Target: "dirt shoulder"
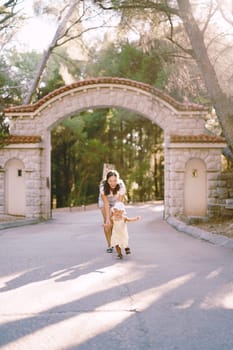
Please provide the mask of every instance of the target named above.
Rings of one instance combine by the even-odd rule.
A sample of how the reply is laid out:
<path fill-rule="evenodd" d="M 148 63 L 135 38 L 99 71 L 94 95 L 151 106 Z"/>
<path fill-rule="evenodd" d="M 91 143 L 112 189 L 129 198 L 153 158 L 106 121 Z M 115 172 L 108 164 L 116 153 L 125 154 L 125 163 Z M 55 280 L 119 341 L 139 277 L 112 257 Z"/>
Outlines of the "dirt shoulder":
<path fill-rule="evenodd" d="M 207 222 L 203 222 L 192 224 L 192 226 L 200 228 L 206 231 L 210 232 L 214 234 L 220 234 L 226 236 L 230 238 L 233 238 L 233 217 L 229 218 L 213 218 L 211 219 Z"/>

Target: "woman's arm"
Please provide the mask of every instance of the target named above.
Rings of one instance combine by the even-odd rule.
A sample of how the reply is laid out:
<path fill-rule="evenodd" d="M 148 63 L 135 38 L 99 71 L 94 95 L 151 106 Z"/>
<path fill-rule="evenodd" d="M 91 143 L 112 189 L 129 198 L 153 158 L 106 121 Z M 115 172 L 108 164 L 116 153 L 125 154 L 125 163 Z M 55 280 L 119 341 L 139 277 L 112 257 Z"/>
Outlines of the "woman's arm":
<path fill-rule="evenodd" d="M 106 195 L 102 194 L 101 193 L 101 197 L 103 202 L 105 212 L 106 224 L 109 225 L 111 224 L 110 217 L 110 209 L 108 199 Z"/>
<path fill-rule="evenodd" d="M 121 180 L 120 185 L 120 189 L 118 195 L 118 199 L 119 201 L 123 202 L 125 201 L 126 189 L 124 182 Z"/>
<path fill-rule="evenodd" d="M 119 194 L 118 196 L 118 200 L 122 202 L 124 202 L 124 195 Z"/>
<path fill-rule="evenodd" d="M 108 223 L 106 222 L 101 226 L 106 227 L 110 228 L 109 227 L 109 226 L 113 226 L 113 222 L 114 224 L 113 219 L 113 215 L 110 210 L 110 220 L 109 218 L 110 224 L 106 224 Z"/>

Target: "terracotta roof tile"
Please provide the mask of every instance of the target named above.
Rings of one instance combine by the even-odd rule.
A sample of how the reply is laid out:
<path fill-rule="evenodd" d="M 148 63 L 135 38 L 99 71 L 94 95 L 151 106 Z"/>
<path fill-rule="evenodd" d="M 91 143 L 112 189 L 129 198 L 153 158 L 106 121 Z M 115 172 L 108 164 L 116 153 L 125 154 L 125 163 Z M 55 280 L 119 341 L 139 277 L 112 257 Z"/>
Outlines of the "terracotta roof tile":
<path fill-rule="evenodd" d="M 132 80 L 123 78 L 107 77 L 103 77 L 97 78 L 88 79 L 64 86 L 50 93 L 44 97 L 34 104 L 17 106 L 13 106 L 5 109 L 4 111 L 6 114 L 12 112 L 20 113 L 25 112 L 29 113 L 35 111 L 46 102 L 59 95 L 65 92 L 67 92 L 73 89 L 90 85 L 111 84 L 121 85 L 134 87 L 150 93 L 160 98 L 171 105 L 179 111 L 207 111 L 208 107 L 196 104 L 188 103 L 183 104 L 177 101 L 170 96 L 152 86 L 151 85 Z"/>
<path fill-rule="evenodd" d="M 41 137 L 39 136 L 31 135 L 33 136 L 24 135 L 26 136 L 20 135 L 10 135 L 4 138 L 0 139 L 0 144 L 6 145 L 11 144 L 22 144 L 37 143 L 41 142 Z"/>
<path fill-rule="evenodd" d="M 216 143 L 223 143 L 227 141 L 222 137 L 214 135 L 204 134 L 200 134 L 202 135 L 170 135 L 170 141 L 174 143 Z"/>

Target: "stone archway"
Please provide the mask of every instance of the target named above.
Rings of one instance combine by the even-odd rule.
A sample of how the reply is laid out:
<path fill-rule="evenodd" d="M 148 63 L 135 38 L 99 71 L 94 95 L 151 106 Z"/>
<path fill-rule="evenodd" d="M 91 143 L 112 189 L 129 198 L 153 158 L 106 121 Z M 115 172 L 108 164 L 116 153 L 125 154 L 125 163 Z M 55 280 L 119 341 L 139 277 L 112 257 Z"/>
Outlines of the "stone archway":
<path fill-rule="evenodd" d="M 213 161 L 216 165 L 213 172 L 220 172 L 220 162 L 221 150 L 225 146 L 224 139 L 213 136 L 205 135 L 205 122 L 207 111 L 205 107 L 194 104 L 181 104 L 169 96 L 149 85 L 127 79 L 106 77 L 84 80 L 56 90 L 32 105 L 26 105 L 8 108 L 4 111 L 10 122 L 10 135 L 7 146 L 2 149 L 2 158 L 7 158 L 12 154 L 19 152 L 24 160 L 26 177 L 26 216 L 50 218 L 50 214 L 50 131 L 63 120 L 84 110 L 111 107 L 118 107 L 135 112 L 156 123 L 163 129 L 165 142 L 164 148 L 165 158 L 165 216 L 183 214 L 184 208 L 184 195 L 183 191 L 185 164 L 187 160 L 184 156 L 186 151 L 190 157 L 192 148 L 199 150 L 199 157 L 201 157 L 202 151 L 208 149 L 209 160 L 213 156 Z M 0 174 L 0 184 L 4 179 L 4 170 Z M 180 172 L 174 171 L 178 163 L 180 167 Z M 5 210 L 4 205 L 0 209 L 1 213 Z M 175 182 L 179 178 L 179 187 Z M 187 140 L 180 139 L 183 135 Z M 4 193 L 2 194 L 4 204 Z"/>

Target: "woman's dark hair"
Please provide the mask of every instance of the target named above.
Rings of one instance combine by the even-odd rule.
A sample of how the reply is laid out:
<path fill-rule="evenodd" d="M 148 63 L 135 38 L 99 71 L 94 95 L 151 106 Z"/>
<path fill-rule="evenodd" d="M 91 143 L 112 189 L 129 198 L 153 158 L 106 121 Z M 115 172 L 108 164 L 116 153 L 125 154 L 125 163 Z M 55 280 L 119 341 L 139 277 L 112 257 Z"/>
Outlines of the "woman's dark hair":
<path fill-rule="evenodd" d="M 109 171 L 106 176 L 106 181 L 105 179 L 103 183 L 104 187 L 104 193 L 105 195 L 109 195 L 110 193 L 110 184 L 109 186 L 108 179 L 113 176 L 115 176 L 119 181 L 119 174 L 115 171 Z M 113 193 L 114 195 L 118 193 L 117 192 L 120 190 L 120 186 L 118 182 L 116 186 L 113 190 Z"/>

